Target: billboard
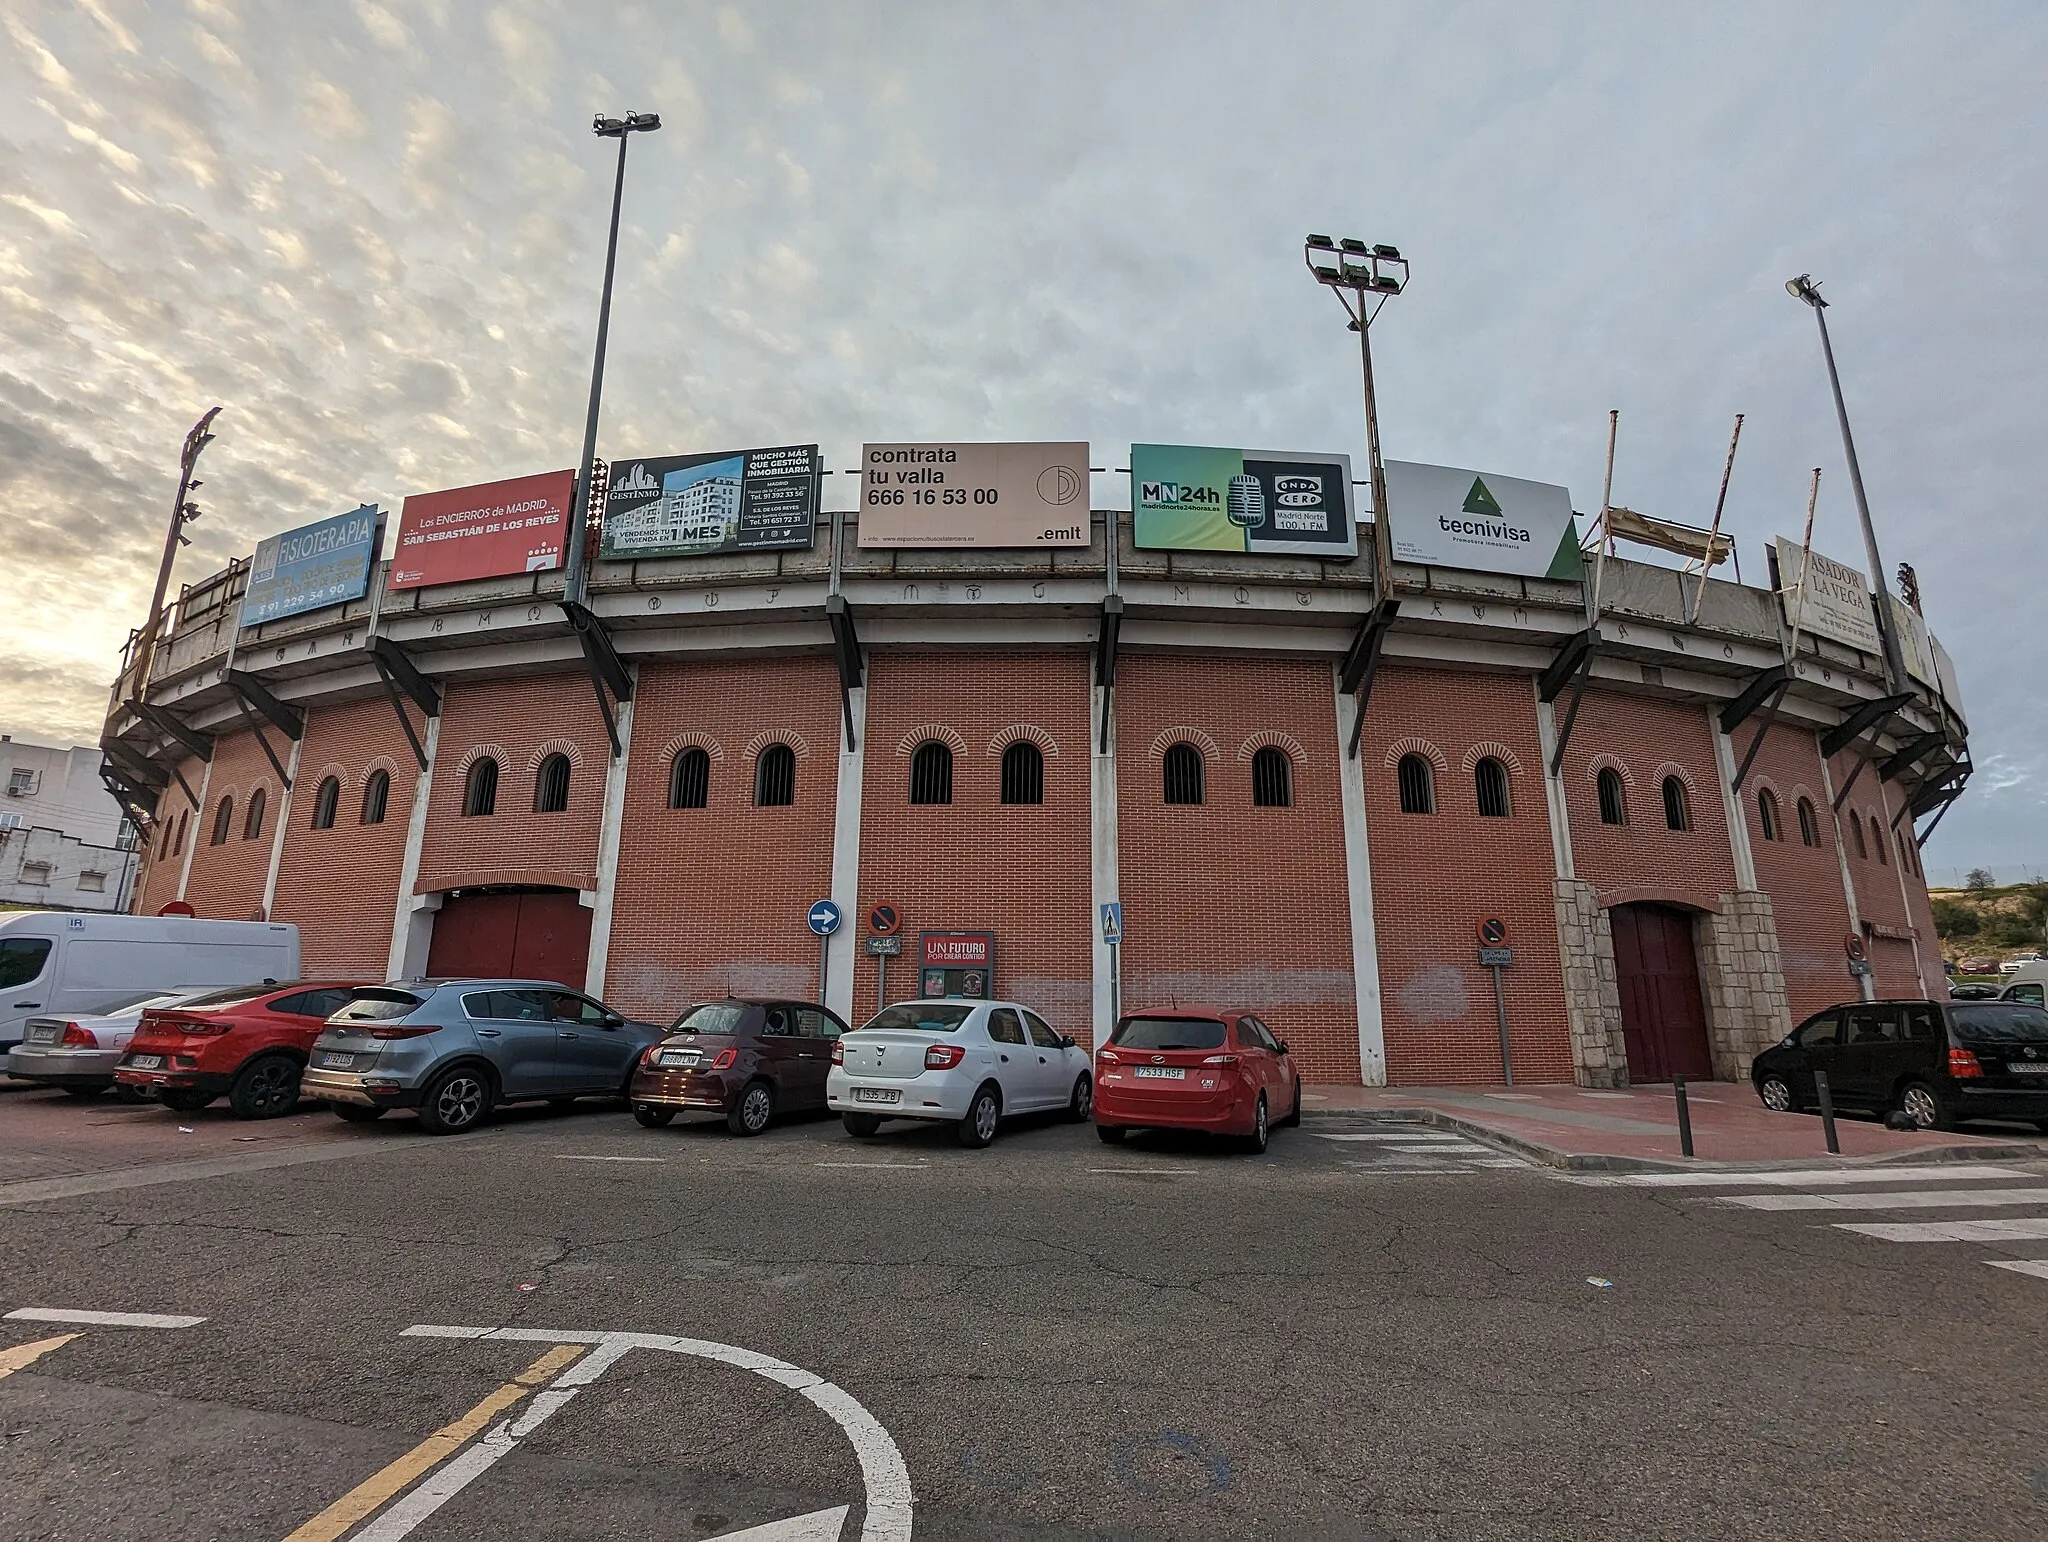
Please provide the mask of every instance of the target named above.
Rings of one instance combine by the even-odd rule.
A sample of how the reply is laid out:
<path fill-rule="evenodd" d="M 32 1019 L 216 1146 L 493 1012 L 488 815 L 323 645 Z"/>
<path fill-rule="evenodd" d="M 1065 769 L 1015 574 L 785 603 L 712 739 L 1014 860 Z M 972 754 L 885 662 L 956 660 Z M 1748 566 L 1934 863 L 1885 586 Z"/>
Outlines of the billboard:
<path fill-rule="evenodd" d="M 1357 543 L 1349 456 L 1202 447 L 1134 444 L 1130 457 L 1134 542 L 1139 548 L 1297 554 L 1337 558 L 1356 557 Z"/>
<path fill-rule="evenodd" d="M 1911 678 L 1930 691 L 1940 693 L 1943 688 L 1933 641 L 1922 616 L 1894 595 L 1887 595 L 1889 615 L 1898 636 L 1903 662 Z"/>
<path fill-rule="evenodd" d="M 1088 447 L 1087 443 L 922 443 L 864 445 L 858 545 L 863 548 L 988 548 L 1085 547 L 1089 542 Z"/>
<path fill-rule="evenodd" d="M 1786 623 L 1874 655 L 1882 651 L 1871 595 L 1862 571 L 1780 537 L 1774 542 L 1780 601 Z M 1805 576 L 1803 594 L 1799 593 L 1803 562 Z"/>
<path fill-rule="evenodd" d="M 609 559 L 713 554 L 749 550 L 810 548 L 814 542 L 820 463 L 818 445 L 739 450 L 695 455 L 614 460 L 605 506 L 600 555 Z"/>
<path fill-rule="evenodd" d="M 1385 466 L 1392 554 L 1394 561 L 1541 578 L 1580 580 L 1585 569 L 1568 490 L 1563 487 L 1466 469 L 1389 460 Z"/>
<path fill-rule="evenodd" d="M 370 573 L 381 545 L 382 519 L 376 506 L 364 505 L 351 512 L 304 525 L 262 540 L 256 549 L 240 614 L 240 626 L 253 626 L 361 598 L 367 593 Z"/>
<path fill-rule="evenodd" d="M 393 589 L 406 589 L 556 569 L 563 563 L 574 482 L 574 471 L 565 470 L 407 497 L 404 502 L 389 581 Z"/>

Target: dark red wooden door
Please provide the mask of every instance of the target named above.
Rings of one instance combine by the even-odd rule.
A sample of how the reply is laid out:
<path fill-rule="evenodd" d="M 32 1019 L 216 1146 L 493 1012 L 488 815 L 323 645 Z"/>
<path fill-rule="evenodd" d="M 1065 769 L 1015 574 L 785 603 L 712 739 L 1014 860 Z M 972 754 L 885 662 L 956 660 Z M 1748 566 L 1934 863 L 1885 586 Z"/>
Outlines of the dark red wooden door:
<path fill-rule="evenodd" d="M 1614 906 L 1610 916 L 1625 1044 L 1631 1082 L 1665 1083 L 1675 1074 L 1710 1080 L 1712 1064 L 1690 914 L 1669 907 L 1647 904 Z"/>
<path fill-rule="evenodd" d="M 574 890 L 545 890 L 504 893 L 463 894 L 447 900 L 436 915 L 428 960 L 428 974 L 434 977 L 510 977 L 549 980 L 582 990 L 587 966 L 591 912 L 580 905 Z"/>

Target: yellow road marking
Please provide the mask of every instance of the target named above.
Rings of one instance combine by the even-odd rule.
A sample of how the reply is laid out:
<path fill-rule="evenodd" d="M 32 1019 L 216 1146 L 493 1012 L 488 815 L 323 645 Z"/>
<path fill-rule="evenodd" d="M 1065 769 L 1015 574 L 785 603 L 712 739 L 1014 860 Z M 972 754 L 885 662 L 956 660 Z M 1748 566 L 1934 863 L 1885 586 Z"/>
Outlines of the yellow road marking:
<path fill-rule="evenodd" d="M 25 1368 L 44 1355 L 81 1336 L 75 1332 L 11 1347 L 0 1351 L 0 1380 Z"/>
<path fill-rule="evenodd" d="M 540 1383 L 550 1379 L 580 1356 L 587 1345 L 560 1345 L 549 1350 L 510 1382 L 496 1390 L 479 1404 L 364 1481 L 290 1534 L 284 1542 L 336 1542 L 347 1530 L 453 1454 Z"/>

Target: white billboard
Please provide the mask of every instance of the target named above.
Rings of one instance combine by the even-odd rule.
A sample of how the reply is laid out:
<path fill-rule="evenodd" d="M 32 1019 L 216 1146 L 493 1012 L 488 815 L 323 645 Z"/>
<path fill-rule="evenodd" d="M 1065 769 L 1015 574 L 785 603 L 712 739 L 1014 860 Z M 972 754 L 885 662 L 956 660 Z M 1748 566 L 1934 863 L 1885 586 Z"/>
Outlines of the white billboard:
<path fill-rule="evenodd" d="M 1775 543 L 1780 600 L 1786 624 L 1874 655 L 1882 651 L 1871 596 L 1862 571 L 1780 537 Z"/>
<path fill-rule="evenodd" d="M 1086 547 L 1090 538 L 1088 444 L 1079 442 L 1039 443 L 920 442 L 864 445 L 858 543 L 861 548 L 977 548 Z"/>
<path fill-rule="evenodd" d="M 1585 571 L 1569 494 L 1564 487 L 1467 469 L 1394 461 L 1385 463 L 1392 557 L 1398 562 L 1543 578 L 1580 579 Z"/>

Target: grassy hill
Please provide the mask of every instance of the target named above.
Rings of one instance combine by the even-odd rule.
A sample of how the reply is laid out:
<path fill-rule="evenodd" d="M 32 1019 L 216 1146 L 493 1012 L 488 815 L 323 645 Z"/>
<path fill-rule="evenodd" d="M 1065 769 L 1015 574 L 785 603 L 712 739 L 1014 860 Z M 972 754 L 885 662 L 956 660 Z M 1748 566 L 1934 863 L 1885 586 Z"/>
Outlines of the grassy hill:
<path fill-rule="evenodd" d="M 1930 890 L 1934 918 L 1945 956 L 1983 955 L 2002 958 L 2014 952 L 2042 946 L 2048 923 L 2048 883 L 2039 882 L 1995 887 Z"/>

